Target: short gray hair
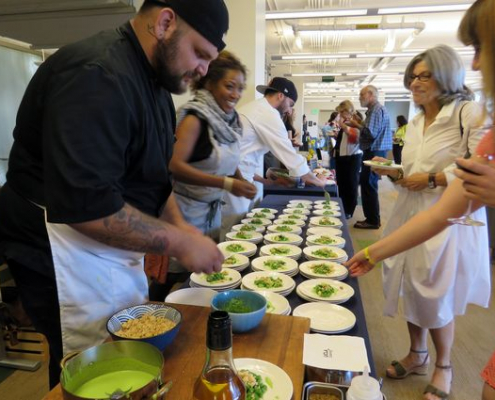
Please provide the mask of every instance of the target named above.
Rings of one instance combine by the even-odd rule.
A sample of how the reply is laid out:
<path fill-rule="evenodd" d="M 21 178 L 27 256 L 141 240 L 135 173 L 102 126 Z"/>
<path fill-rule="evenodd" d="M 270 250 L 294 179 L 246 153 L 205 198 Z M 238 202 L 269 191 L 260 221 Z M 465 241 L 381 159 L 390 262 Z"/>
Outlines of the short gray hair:
<path fill-rule="evenodd" d="M 465 76 L 465 69 L 461 59 L 454 49 L 446 45 L 438 45 L 423 52 L 415 56 L 410 62 L 406 68 L 404 78 L 404 85 L 406 89 L 410 89 L 411 80 L 410 77 L 413 73 L 414 68 L 419 62 L 424 61 L 436 82 L 441 93 L 438 98 L 439 103 L 442 106 L 456 100 L 474 100 L 473 92 L 464 84 Z"/>

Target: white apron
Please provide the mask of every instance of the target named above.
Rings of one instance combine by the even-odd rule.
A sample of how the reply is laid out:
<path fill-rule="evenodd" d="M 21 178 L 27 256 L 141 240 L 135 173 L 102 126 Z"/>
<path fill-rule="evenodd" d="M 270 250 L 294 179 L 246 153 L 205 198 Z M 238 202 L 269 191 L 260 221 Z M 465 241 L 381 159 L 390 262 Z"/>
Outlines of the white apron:
<path fill-rule="evenodd" d="M 60 309 L 63 349 L 64 355 L 72 351 L 79 351 L 101 343 L 107 338 L 106 323 L 109 317 L 119 310 L 133 305 L 145 303 L 148 297 L 148 289 L 147 280 L 143 267 L 143 254 L 111 247 L 96 241 L 78 232 L 66 224 L 54 224 L 46 222 L 54 265 Z"/>

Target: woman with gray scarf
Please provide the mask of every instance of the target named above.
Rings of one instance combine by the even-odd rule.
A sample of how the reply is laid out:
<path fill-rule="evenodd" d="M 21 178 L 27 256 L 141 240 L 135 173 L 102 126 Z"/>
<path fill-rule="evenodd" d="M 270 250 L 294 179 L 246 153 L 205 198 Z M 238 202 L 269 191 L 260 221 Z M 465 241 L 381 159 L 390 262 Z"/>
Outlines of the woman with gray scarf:
<path fill-rule="evenodd" d="M 224 189 L 237 196 L 253 198 L 257 192 L 254 185 L 244 180 L 237 167 L 239 162 L 239 140 L 242 134 L 242 129 L 235 107 L 241 97 L 245 84 L 246 70 L 237 57 L 227 51 L 222 51 L 217 59 L 211 63 L 207 74 L 194 84 L 193 88 L 196 92 L 195 97 L 178 110 L 178 124 L 176 132 L 176 141 L 170 167 L 175 179 L 174 190 L 178 204 L 186 220 L 205 234 L 218 241 L 221 223 L 220 205 Z"/>

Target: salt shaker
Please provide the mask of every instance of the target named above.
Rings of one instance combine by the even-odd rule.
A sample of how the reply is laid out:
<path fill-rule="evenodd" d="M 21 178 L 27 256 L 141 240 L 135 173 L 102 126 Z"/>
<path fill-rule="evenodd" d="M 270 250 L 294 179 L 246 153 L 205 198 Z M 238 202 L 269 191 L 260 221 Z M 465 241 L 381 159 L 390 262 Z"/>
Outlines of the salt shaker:
<path fill-rule="evenodd" d="M 367 366 L 363 370 L 363 375 L 356 376 L 352 379 L 351 384 L 347 392 L 346 396 L 346 400 L 383 400 L 383 395 L 380 390 L 380 386 L 378 381 L 369 375 L 369 371 Z"/>

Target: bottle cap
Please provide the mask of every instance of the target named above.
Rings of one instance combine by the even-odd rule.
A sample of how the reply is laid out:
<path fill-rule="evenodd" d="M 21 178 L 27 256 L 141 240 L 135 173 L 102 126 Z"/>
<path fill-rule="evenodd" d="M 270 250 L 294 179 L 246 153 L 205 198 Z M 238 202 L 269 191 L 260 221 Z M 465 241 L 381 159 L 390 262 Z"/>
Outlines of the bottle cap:
<path fill-rule="evenodd" d="M 207 334 L 206 343 L 208 348 L 212 350 L 221 351 L 228 349 L 232 346 L 232 340 L 231 321 L 228 312 L 224 311 L 212 311 L 209 316 L 207 328 Z"/>
<path fill-rule="evenodd" d="M 382 400 L 383 396 L 380 390 L 380 386 L 378 381 L 369 375 L 369 371 L 366 365 L 363 372 L 363 375 L 357 376 L 352 379 L 350 387 L 347 393 L 347 400 Z"/>

